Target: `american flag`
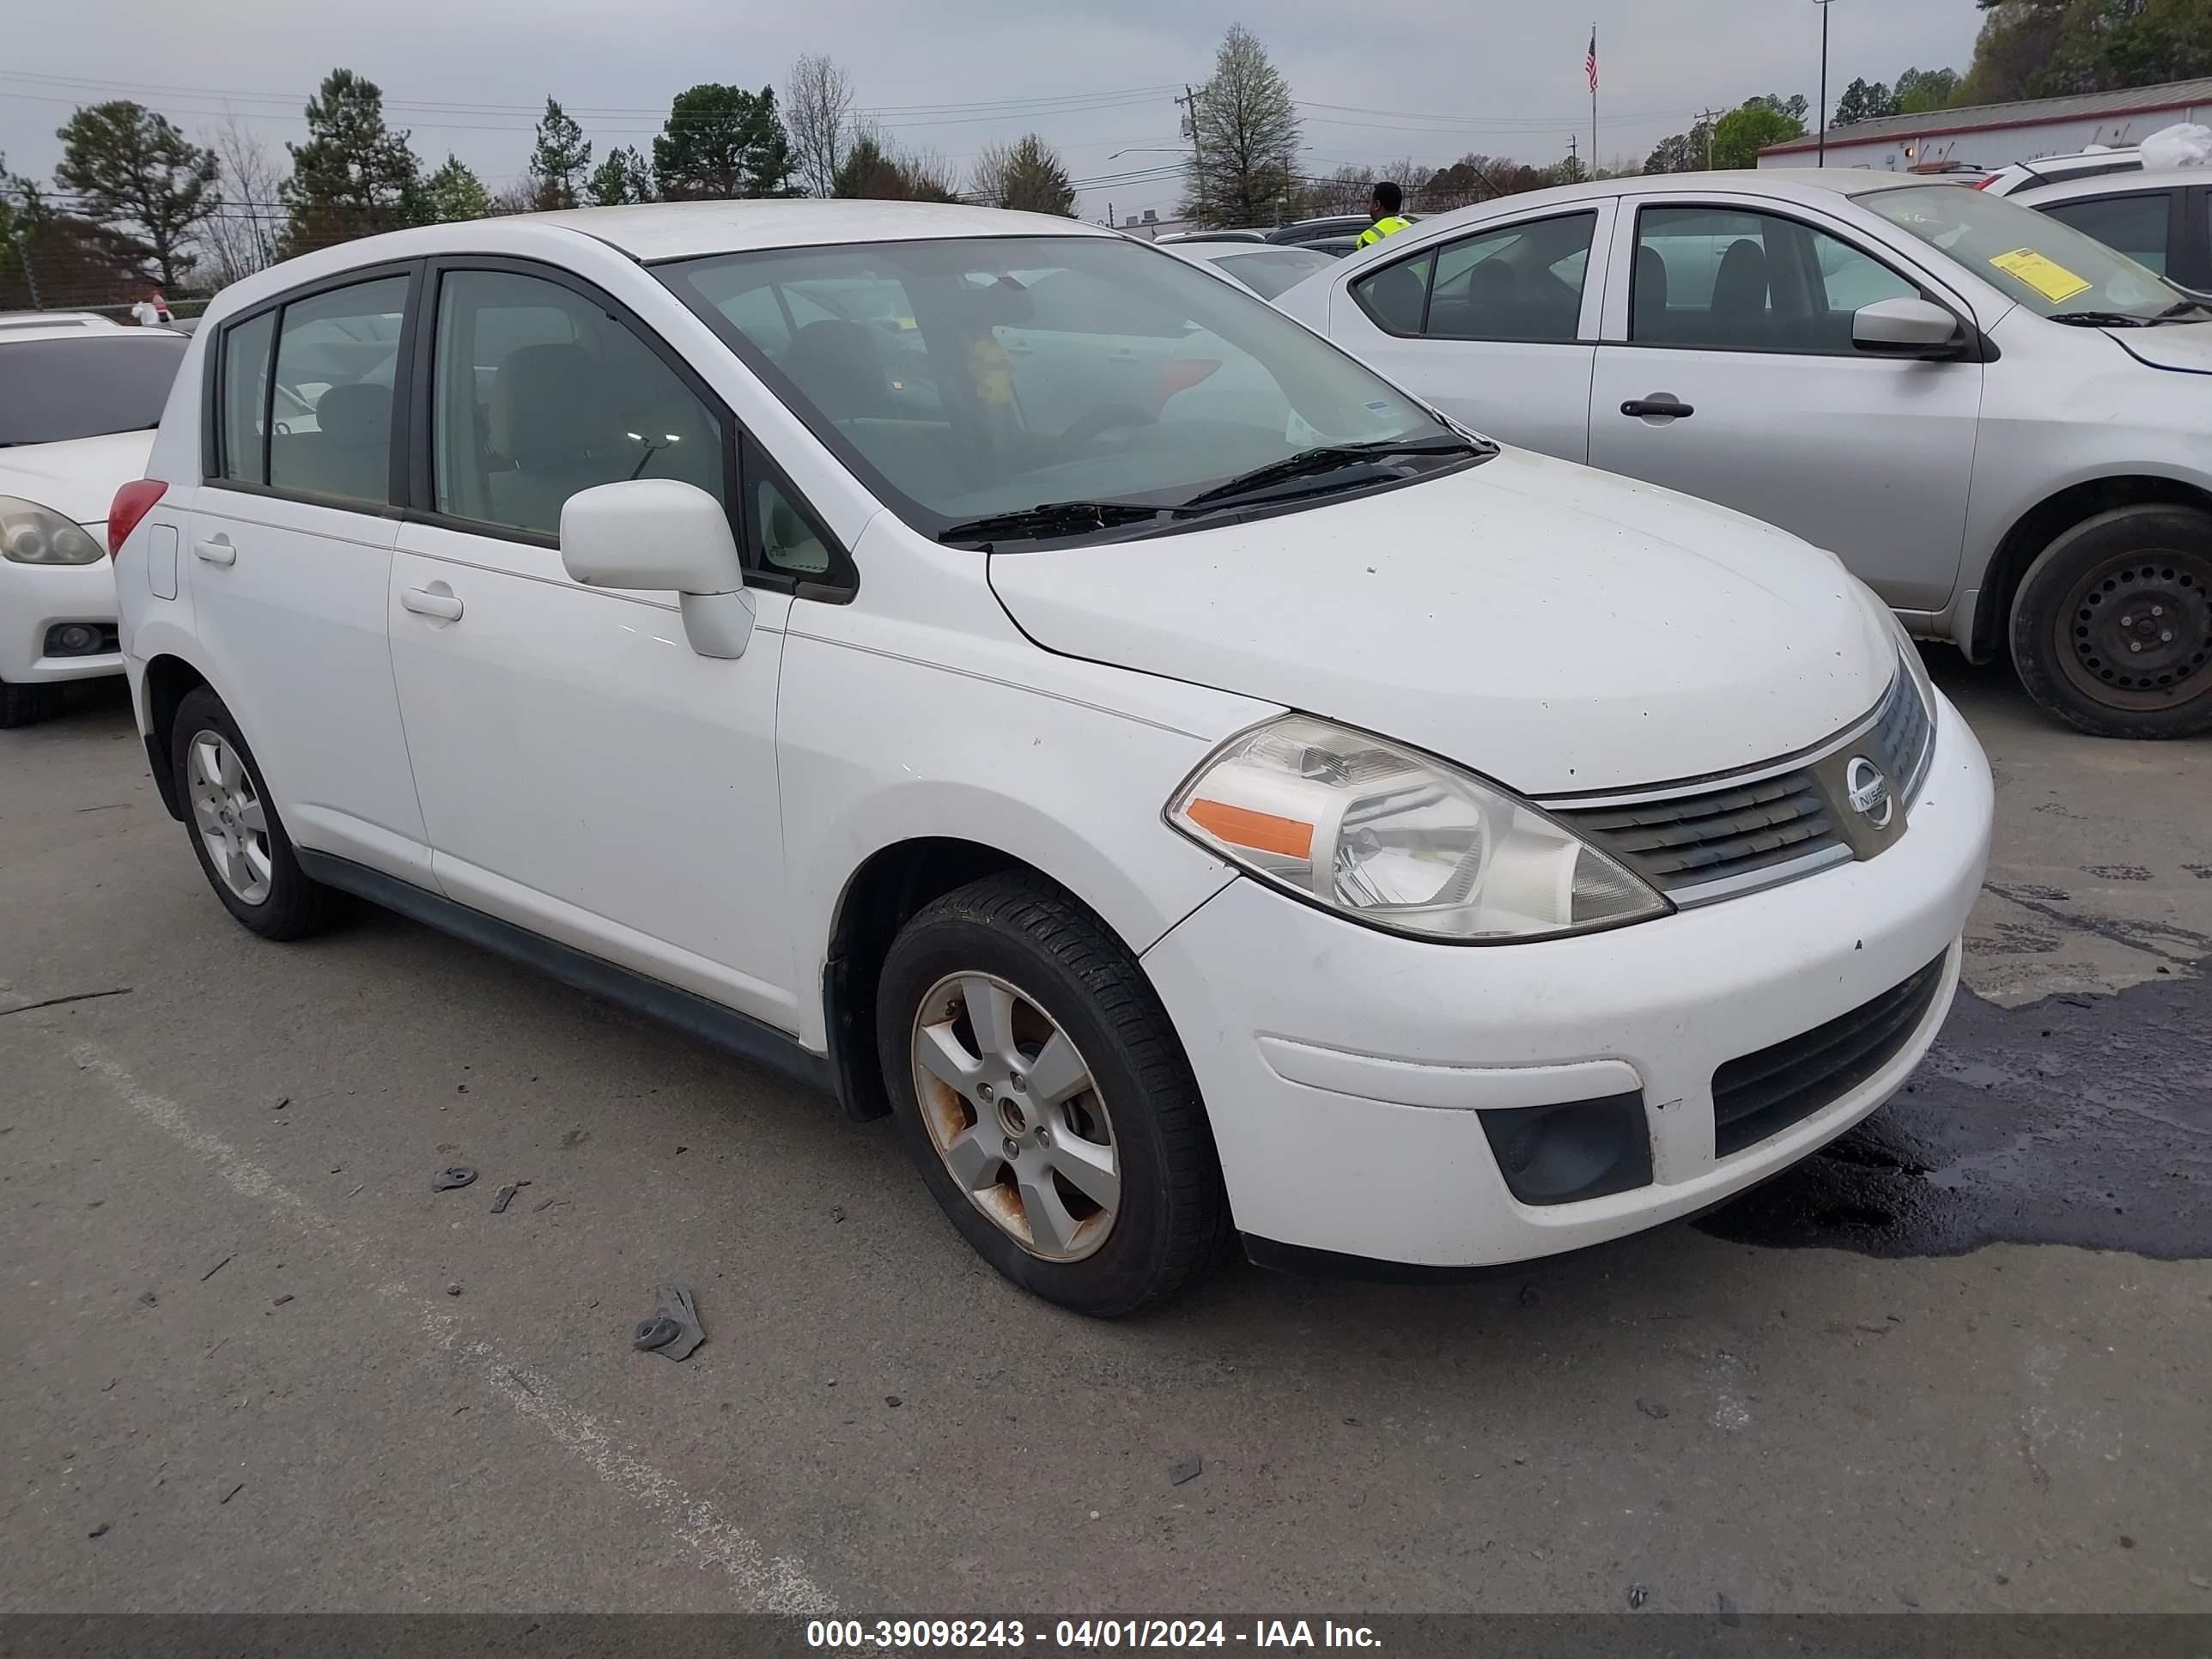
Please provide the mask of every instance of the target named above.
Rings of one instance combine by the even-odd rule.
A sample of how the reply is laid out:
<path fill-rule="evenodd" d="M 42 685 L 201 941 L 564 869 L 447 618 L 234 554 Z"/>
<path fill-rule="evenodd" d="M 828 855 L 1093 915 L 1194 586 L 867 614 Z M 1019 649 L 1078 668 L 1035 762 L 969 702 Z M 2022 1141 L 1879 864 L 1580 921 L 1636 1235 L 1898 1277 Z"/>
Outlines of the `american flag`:
<path fill-rule="evenodd" d="M 1593 27 L 1585 63 L 1586 72 L 1591 90 L 1594 94 L 1598 89 L 1599 74 L 1595 33 Z"/>

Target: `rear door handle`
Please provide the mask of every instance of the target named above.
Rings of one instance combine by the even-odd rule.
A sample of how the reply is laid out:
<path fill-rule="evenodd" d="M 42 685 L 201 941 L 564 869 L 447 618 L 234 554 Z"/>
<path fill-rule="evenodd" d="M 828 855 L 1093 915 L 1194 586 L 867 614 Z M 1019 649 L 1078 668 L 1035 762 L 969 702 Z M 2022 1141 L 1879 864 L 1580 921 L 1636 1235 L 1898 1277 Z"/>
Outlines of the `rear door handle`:
<path fill-rule="evenodd" d="M 192 550 L 198 559 L 212 564 L 228 566 L 234 564 L 237 557 L 236 549 L 225 535 L 219 534 L 210 538 L 195 539 Z"/>
<path fill-rule="evenodd" d="M 411 588 L 402 591 L 401 602 L 404 608 L 411 612 L 447 621 L 459 620 L 462 616 L 464 608 L 461 599 L 450 594 Z"/>
<path fill-rule="evenodd" d="M 1671 394 L 1660 393 L 1646 398 L 1626 401 L 1620 405 L 1621 414 L 1631 417 L 1686 418 L 1694 414 L 1694 407 L 1678 399 Z"/>

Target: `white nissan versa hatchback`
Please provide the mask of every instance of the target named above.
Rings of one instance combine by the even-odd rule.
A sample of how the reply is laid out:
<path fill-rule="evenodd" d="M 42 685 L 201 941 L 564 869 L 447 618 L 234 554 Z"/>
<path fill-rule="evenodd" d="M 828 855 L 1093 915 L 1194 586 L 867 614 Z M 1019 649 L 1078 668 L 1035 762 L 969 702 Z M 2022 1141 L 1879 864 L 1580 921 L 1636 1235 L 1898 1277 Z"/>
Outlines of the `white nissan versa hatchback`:
<path fill-rule="evenodd" d="M 834 1091 L 856 1116 L 895 1112 L 935 1194 L 966 1239 L 1010 1279 L 1086 1313 L 1125 1314 L 1194 1280 L 1237 1230 L 1262 1261 L 1462 1268 L 1567 1250 L 1699 1210 L 1802 1158 L 1875 1109 L 1922 1058 L 1948 1008 L 1991 825 L 1987 763 L 1880 603 L 1830 556 L 1735 513 L 1473 438 L 1253 295 L 1158 251 L 1070 222 L 948 205 L 744 201 L 602 210 L 412 229 L 300 258 L 226 289 L 194 337 L 143 485 L 126 489 L 114 520 L 127 668 L 151 763 L 222 903 L 253 932 L 294 938 L 354 893 L 645 1009 Z"/>

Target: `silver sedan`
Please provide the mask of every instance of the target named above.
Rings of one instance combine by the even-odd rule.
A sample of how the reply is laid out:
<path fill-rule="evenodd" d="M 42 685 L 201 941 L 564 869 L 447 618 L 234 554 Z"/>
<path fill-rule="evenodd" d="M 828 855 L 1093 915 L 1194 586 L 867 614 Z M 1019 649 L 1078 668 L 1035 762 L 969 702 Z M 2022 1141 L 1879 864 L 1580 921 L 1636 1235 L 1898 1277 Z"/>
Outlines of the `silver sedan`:
<path fill-rule="evenodd" d="M 2038 703 L 2083 731 L 2124 738 L 2172 737 L 2212 728 L 2212 314 L 2136 262 L 2054 219 L 1984 191 L 1905 175 L 1835 170 L 1645 176 L 1516 196 L 1426 221 L 1288 289 L 1275 302 L 1462 422 L 1502 440 L 1686 491 L 1778 524 L 1835 552 L 1923 637 L 1951 641 L 1978 660 L 2008 655 Z"/>

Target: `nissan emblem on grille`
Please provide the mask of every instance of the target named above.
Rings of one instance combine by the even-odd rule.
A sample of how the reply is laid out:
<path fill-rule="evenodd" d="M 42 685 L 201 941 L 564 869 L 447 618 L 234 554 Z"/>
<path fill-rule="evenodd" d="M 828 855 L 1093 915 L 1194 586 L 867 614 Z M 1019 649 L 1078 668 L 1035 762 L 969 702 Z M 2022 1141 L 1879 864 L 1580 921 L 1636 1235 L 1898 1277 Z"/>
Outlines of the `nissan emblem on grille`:
<path fill-rule="evenodd" d="M 1887 828 L 1893 809 L 1888 783 L 1877 765 L 1863 757 L 1855 757 L 1849 763 L 1846 773 L 1847 797 L 1850 805 L 1878 829 Z"/>

